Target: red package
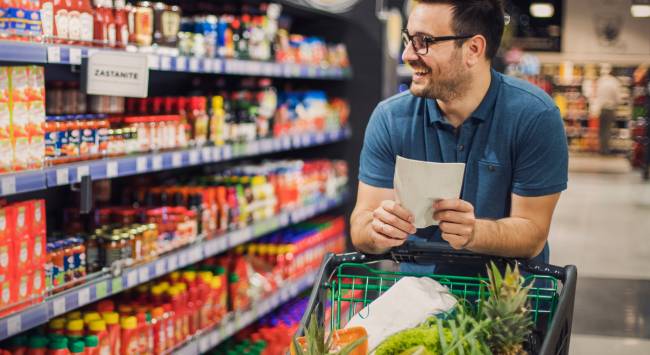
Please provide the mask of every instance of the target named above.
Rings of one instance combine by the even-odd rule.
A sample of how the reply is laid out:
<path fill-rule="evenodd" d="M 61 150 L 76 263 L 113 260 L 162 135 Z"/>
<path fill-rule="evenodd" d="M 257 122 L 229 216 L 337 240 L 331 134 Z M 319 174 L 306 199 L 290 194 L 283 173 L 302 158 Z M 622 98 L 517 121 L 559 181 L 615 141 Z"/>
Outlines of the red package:
<path fill-rule="evenodd" d="M 43 268 L 37 269 L 33 271 L 30 275 L 31 285 L 31 296 L 43 296 L 45 293 L 45 274 Z"/>
<path fill-rule="evenodd" d="M 13 239 L 12 237 L 14 255 L 16 264 L 15 265 L 16 270 L 21 270 L 21 272 L 32 270 L 33 256 L 33 239 L 31 235 L 33 215 L 31 206 L 31 202 L 22 202 L 11 205 L 14 208 L 9 211 L 14 224 L 15 225 Z"/>
<path fill-rule="evenodd" d="M 27 300 L 31 297 L 32 291 L 32 283 L 33 285 L 32 276 L 32 272 L 17 273 L 15 276 L 15 282 L 13 282 L 13 300 L 18 304 L 23 302 Z"/>
<path fill-rule="evenodd" d="M 1 277 L 5 278 L 0 283 L 0 318 L 10 313 L 11 311 L 10 307 L 14 302 L 13 294 L 12 289 L 12 284 L 14 284 L 10 278 L 10 275 L 4 275 Z"/>

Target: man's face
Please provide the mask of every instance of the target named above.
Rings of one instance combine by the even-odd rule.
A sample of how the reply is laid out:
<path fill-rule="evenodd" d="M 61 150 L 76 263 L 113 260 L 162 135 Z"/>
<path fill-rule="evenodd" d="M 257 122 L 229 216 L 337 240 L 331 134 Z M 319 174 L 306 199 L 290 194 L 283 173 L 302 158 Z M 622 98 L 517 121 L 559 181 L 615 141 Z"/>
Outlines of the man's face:
<path fill-rule="evenodd" d="M 458 47 L 454 41 L 444 41 L 429 45 L 427 53 L 423 55 L 417 54 L 411 44 L 406 47 L 402 56 L 403 61 L 411 66 L 414 70 L 410 90 L 413 95 L 430 98 L 439 99 L 445 101 L 452 100 L 463 94 L 470 82 L 470 73 L 463 60 L 463 52 L 462 47 Z M 451 25 L 453 15 L 451 6 L 443 4 L 418 4 L 409 16 L 407 29 L 410 36 L 418 34 L 436 37 L 460 35 L 453 32 Z"/>

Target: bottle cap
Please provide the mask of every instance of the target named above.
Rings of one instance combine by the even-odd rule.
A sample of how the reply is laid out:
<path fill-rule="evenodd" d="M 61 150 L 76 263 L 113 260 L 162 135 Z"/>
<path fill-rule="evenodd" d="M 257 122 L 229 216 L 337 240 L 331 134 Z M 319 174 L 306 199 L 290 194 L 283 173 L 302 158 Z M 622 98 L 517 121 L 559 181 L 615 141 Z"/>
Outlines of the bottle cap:
<path fill-rule="evenodd" d="M 94 335 L 89 335 L 84 338 L 86 348 L 87 347 L 96 347 L 99 345 L 99 341 L 98 336 Z"/>
<path fill-rule="evenodd" d="M 99 332 L 106 331 L 107 327 L 106 326 L 106 321 L 102 320 L 93 320 L 95 321 L 91 321 L 88 326 L 90 331 L 97 332 Z"/>
<path fill-rule="evenodd" d="M 106 312 L 102 313 L 102 316 L 107 325 L 115 325 L 119 323 L 119 314 L 115 312 Z"/>
<path fill-rule="evenodd" d="M 83 320 L 79 319 L 73 319 L 75 320 L 70 320 L 67 324 L 67 325 L 66 329 L 69 331 L 73 331 L 77 332 L 85 330 L 84 329 L 84 324 Z"/>
<path fill-rule="evenodd" d="M 132 330 L 137 328 L 137 318 L 133 316 L 128 316 L 130 317 L 126 317 L 121 320 L 121 326 L 123 329 Z"/>

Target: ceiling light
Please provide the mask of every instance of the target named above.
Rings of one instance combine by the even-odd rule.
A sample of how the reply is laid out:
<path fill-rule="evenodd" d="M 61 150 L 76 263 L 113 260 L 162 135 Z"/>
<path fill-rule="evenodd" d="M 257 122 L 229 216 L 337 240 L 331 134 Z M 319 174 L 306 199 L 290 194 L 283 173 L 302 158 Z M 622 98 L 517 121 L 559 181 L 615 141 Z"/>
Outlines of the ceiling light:
<path fill-rule="evenodd" d="M 636 4 L 638 5 L 631 5 L 631 6 L 630 10 L 633 17 L 646 17 L 644 18 L 650 17 L 650 4 L 646 5 L 640 4 Z"/>
<path fill-rule="evenodd" d="M 553 4 L 544 2 L 540 2 L 536 3 L 532 3 L 530 6 L 530 9 L 529 9 L 532 16 L 538 18 L 549 18 L 553 16 L 554 14 L 554 9 L 555 11 Z"/>

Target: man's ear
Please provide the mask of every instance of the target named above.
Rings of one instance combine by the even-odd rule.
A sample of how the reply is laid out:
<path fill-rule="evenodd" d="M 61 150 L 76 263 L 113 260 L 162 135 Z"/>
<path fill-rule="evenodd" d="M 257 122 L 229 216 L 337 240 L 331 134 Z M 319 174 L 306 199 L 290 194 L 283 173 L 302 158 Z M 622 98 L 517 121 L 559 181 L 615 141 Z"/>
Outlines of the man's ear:
<path fill-rule="evenodd" d="M 466 49 L 466 64 L 471 67 L 475 65 L 485 58 L 485 55 L 487 47 L 487 41 L 483 35 L 477 35 L 467 40 L 464 46 Z"/>

